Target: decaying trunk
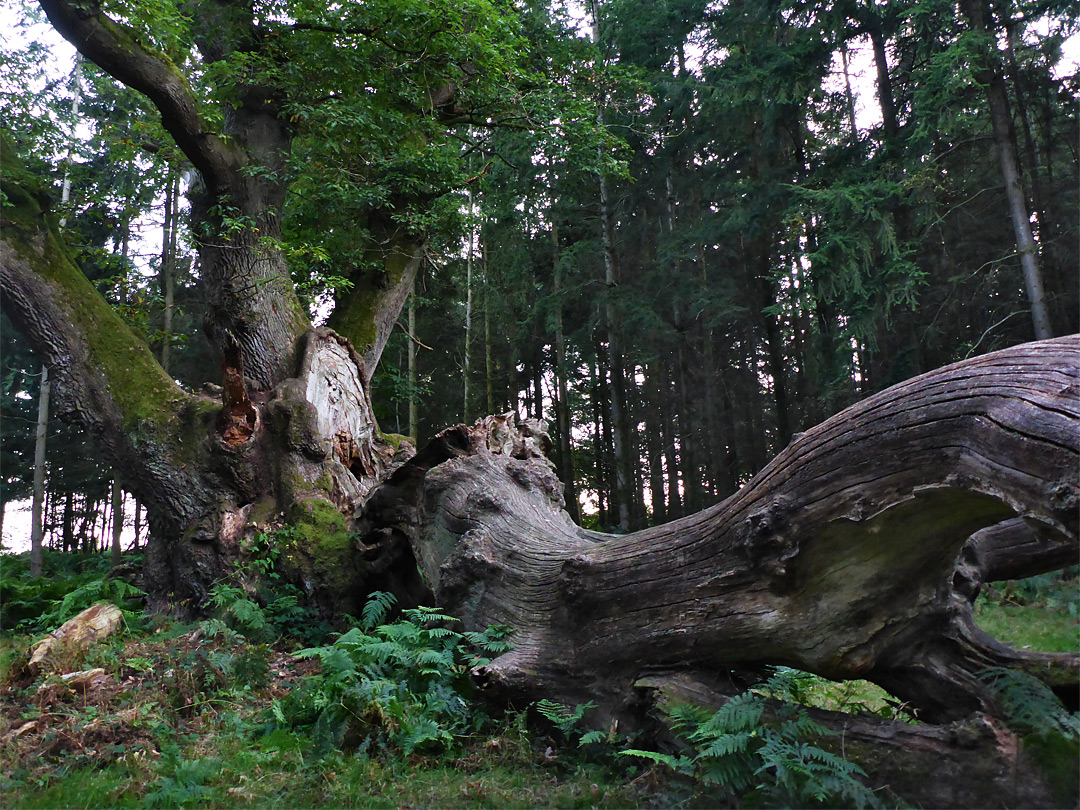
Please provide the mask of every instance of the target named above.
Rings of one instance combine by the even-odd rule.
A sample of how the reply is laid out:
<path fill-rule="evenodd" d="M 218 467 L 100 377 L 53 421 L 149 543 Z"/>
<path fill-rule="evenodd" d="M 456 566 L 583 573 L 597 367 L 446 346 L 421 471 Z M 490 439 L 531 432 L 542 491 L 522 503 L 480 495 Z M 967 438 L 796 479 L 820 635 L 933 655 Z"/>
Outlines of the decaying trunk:
<path fill-rule="evenodd" d="M 1001 665 L 1034 671 L 1062 689 L 1077 680 L 1077 657 L 1017 651 L 995 642 L 975 626 L 966 593 L 958 592 L 957 560 L 968 536 L 1017 514 L 1045 543 L 1076 542 L 1078 493 L 1078 341 L 1076 337 L 1024 346 L 947 367 L 870 398 L 800 436 L 746 487 L 714 508 L 666 525 L 619 537 L 604 537 L 575 527 L 562 509 L 560 485 L 532 438 L 511 440 L 512 426 L 502 417 L 444 433 L 440 440 L 471 448 L 426 473 L 421 492 L 402 495 L 403 528 L 436 601 L 474 627 L 503 623 L 517 629 L 515 648 L 478 674 L 488 688 L 510 700 L 532 700 L 544 695 L 570 700 L 601 699 L 612 713 L 630 713 L 642 696 L 638 681 L 651 670 L 784 664 L 836 679 L 868 678 L 917 708 L 925 720 L 945 721 L 996 708 L 980 673 Z"/>

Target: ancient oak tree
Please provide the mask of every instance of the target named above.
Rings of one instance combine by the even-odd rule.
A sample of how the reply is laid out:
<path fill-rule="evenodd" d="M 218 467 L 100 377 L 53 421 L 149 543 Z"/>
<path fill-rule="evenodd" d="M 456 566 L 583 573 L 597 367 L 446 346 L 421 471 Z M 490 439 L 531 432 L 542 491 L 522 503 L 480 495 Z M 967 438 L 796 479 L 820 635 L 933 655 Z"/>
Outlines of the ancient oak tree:
<path fill-rule="evenodd" d="M 292 526 L 278 556 L 280 572 L 327 614 L 358 613 L 367 593 L 381 587 L 408 601 L 438 603 L 473 628 L 505 623 L 515 630 L 514 649 L 474 675 L 500 701 L 595 700 L 607 716 L 641 723 L 656 695 L 696 682 L 722 692 L 724 679 L 766 664 L 788 664 L 836 679 L 868 677 L 937 722 L 998 709 L 982 675 L 990 667 L 1008 667 L 1036 673 L 1067 698 L 1077 683 L 1077 657 L 1012 650 L 981 633 L 972 620 L 972 599 L 982 583 L 1004 575 L 1052 570 L 1076 559 L 1080 447 L 1080 340 L 1076 336 L 1020 346 L 946 367 L 873 396 L 799 436 L 745 487 L 711 510 L 622 537 L 585 532 L 567 516 L 541 428 L 501 415 L 449 429 L 419 451 L 382 435 L 372 413 L 369 382 L 416 268 L 424 232 L 398 213 L 423 209 L 450 181 L 438 177 L 379 198 L 365 210 L 349 296 L 341 296 L 330 328 L 313 328 L 291 279 L 280 238 L 297 139 L 317 114 L 308 90 L 330 105 L 344 98 L 311 58 L 313 37 L 351 44 L 342 60 L 370 60 L 369 72 L 397 63 L 405 92 L 379 97 L 377 110 L 415 150 L 436 149 L 437 121 L 471 116 L 510 80 L 515 41 L 497 15 L 471 17 L 449 2 L 438 7 L 459 16 L 461 37 L 439 40 L 418 59 L 399 19 L 373 17 L 379 4 L 352 4 L 344 17 L 259 18 L 246 3 L 200 3 L 184 41 L 222 83 L 200 94 L 172 60 L 173 46 L 145 35 L 137 19 L 115 20 L 94 3 L 40 0 L 53 26 L 99 67 L 147 96 L 202 179 L 195 204 L 207 333 L 221 361 L 218 379 L 197 395 L 178 386 L 72 262 L 49 213 L 47 192 L 2 150 L 5 206 L 0 212 L 0 286 L 3 307 L 49 367 L 59 413 L 84 425 L 150 514 L 152 533 L 143 575 L 157 607 L 199 611 L 213 582 L 244 554 L 244 540 L 267 526 Z"/>

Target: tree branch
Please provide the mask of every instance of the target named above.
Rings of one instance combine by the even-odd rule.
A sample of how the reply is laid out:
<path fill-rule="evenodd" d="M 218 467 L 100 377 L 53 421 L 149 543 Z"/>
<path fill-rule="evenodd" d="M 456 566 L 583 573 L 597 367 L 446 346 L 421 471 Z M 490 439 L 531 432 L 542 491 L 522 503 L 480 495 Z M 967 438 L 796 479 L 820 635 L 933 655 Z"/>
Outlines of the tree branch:
<path fill-rule="evenodd" d="M 198 109 L 198 102 L 185 77 L 166 55 L 152 50 L 140 40 L 138 33 L 128 26 L 109 18 L 93 0 L 38 0 L 55 29 L 85 56 L 114 78 L 146 96 L 160 111 L 163 125 L 202 176 L 208 188 L 216 192 L 225 191 L 234 173 L 244 163 L 240 153 L 229 148 L 202 118 Z"/>
<path fill-rule="evenodd" d="M 9 202 L 0 211 L 0 298 L 3 308 L 49 368 L 59 415 L 83 425 L 123 479 L 123 484 L 150 508 L 154 519 L 178 527 L 214 506 L 203 483 L 179 459 L 186 451 L 190 461 L 194 447 L 180 447 L 182 426 L 178 418 L 193 402 L 156 362 L 147 345 L 136 337 L 65 253 L 55 229 L 50 227 L 38 201 L 25 188 L 10 181 L 12 166 L 4 165 L 3 191 Z"/>
<path fill-rule="evenodd" d="M 977 709 L 993 710 L 993 697 L 979 676 L 987 668 L 1051 663 L 1052 681 L 1077 672 L 1077 657 L 1035 658 L 997 643 L 975 628 L 969 603 L 954 591 L 954 574 L 961 549 L 970 534 L 1018 513 L 1041 531 L 1076 543 L 1080 458 L 1080 337 L 1035 343 L 965 361 L 908 381 L 850 408 L 802 435 L 740 491 L 718 506 L 678 521 L 624 536 L 601 537 L 576 527 L 561 509 L 561 487 L 544 459 L 480 449 L 433 468 L 424 481 L 424 512 L 412 541 L 416 557 L 439 603 L 476 628 L 499 623 L 518 628 L 514 649 L 480 674 L 487 684 L 516 700 L 547 694 L 579 702 L 592 693 L 632 703 L 632 683 L 650 667 L 694 665 L 716 669 L 766 663 L 794 666 L 836 679 L 868 678 L 921 709 L 927 719 L 952 719 Z"/>

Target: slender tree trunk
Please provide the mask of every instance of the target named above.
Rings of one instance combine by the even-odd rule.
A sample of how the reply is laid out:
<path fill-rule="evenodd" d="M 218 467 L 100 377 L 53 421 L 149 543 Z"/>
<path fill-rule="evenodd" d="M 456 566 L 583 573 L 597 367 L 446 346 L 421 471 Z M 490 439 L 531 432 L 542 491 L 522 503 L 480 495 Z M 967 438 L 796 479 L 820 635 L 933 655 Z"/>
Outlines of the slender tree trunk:
<path fill-rule="evenodd" d="M 872 44 L 876 69 L 878 95 L 887 150 L 894 150 L 900 130 L 886 50 L 886 38 L 879 21 L 875 21 L 866 26 Z"/>
<path fill-rule="evenodd" d="M 736 415 L 732 404 L 727 381 L 723 372 L 719 376 L 720 401 L 722 406 L 721 419 L 725 426 L 726 444 L 722 449 L 724 454 L 725 484 L 725 491 L 720 494 L 725 497 L 735 492 L 739 485 L 739 477 L 740 473 L 737 440 L 738 435 L 735 426 Z"/>
<path fill-rule="evenodd" d="M 614 470 L 614 480 L 612 509 L 622 530 L 629 530 L 631 523 L 631 500 L 632 484 L 630 471 L 632 463 L 629 457 L 629 424 L 625 399 L 626 389 L 617 315 L 613 295 L 620 278 L 616 255 L 612 207 L 607 177 L 601 172 L 599 176 L 601 215 L 601 234 L 604 260 L 606 293 L 602 312 L 607 343 L 608 368 L 611 374 L 609 409 L 611 415 Z M 596 0 L 591 0 L 590 5 L 594 41 L 599 48 L 603 48 L 600 30 L 600 18 Z M 598 106 L 598 124 L 605 127 L 604 112 L 605 99 L 600 99 Z"/>
<path fill-rule="evenodd" d="M 973 29 L 986 35 L 986 52 L 977 68 L 979 80 L 985 87 L 993 135 L 1010 215 L 1012 222 L 1036 339 L 1047 339 L 1053 335 L 1038 259 L 1038 248 L 1032 233 L 1029 213 L 1020 178 L 1014 132 L 1011 125 L 1011 115 L 1006 88 L 997 60 L 997 50 L 994 44 L 994 32 L 989 28 L 982 0 L 964 0 L 961 5 Z"/>
<path fill-rule="evenodd" d="M 494 361 L 491 328 L 491 316 L 492 296 L 489 275 L 487 240 L 483 239 L 481 243 L 483 270 L 484 308 L 485 377 L 486 414 L 495 414 L 495 398 Z"/>
<path fill-rule="evenodd" d="M 161 264 L 161 283 L 163 299 L 163 314 L 161 360 L 161 366 L 166 372 L 170 371 L 170 358 L 173 330 L 172 326 L 175 294 L 175 272 L 178 180 L 170 168 L 166 180 L 163 237 Z"/>
<path fill-rule="evenodd" d="M 408 328 L 409 332 L 407 344 L 408 348 L 408 384 L 409 388 L 408 411 L 408 434 L 415 446 L 418 440 L 418 356 L 416 336 L 415 285 L 408 300 L 407 310 Z"/>
<path fill-rule="evenodd" d="M 142 511 L 142 506 L 137 499 L 134 503 L 133 528 L 133 540 L 130 548 L 133 550 L 139 548 L 140 544 L 141 531 L 142 527 L 141 521 Z"/>
<path fill-rule="evenodd" d="M 65 552 L 73 552 L 77 550 L 76 540 L 74 530 L 74 513 L 75 509 L 74 498 L 74 493 L 68 490 L 65 494 L 62 517 L 62 546 Z"/>
<path fill-rule="evenodd" d="M 468 195 L 468 205 L 469 215 L 467 260 L 465 324 L 463 371 L 463 399 L 462 422 L 468 424 L 470 420 L 470 351 L 472 327 L 472 308 L 473 304 L 472 281 L 475 246 L 475 230 L 471 220 L 474 214 L 473 199 L 473 194 L 470 187 Z"/>
<path fill-rule="evenodd" d="M 843 71 L 845 86 L 846 111 L 851 132 L 852 141 L 857 142 L 859 138 L 859 133 L 856 121 L 855 99 L 851 83 L 848 58 L 848 49 L 847 42 L 843 42 L 841 46 L 842 67 Z"/>
<path fill-rule="evenodd" d="M 120 566 L 122 552 L 121 539 L 124 523 L 123 494 L 119 483 L 114 477 L 112 485 L 111 509 L 112 519 L 111 548 L 111 561 L 113 566 Z"/>
<path fill-rule="evenodd" d="M 559 248 L 557 223 L 552 222 L 553 257 L 554 359 L 557 395 L 555 404 L 560 478 L 563 482 L 567 511 L 576 522 L 580 522 L 576 484 L 576 472 L 574 467 L 571 417 L 567 379 L 567 370 L 563 315 L 562 290 L 562 266 Z"/>
<path fill-rule="evenodd" d="M 543 371 L 544 365 L 542 351 L 538 351 L 532 370 L 533 371 L 532 378 L 534 418 L 539 421 L 544 420 L 543 397 Z"/>
<path fill-rule="evenodd" d="M 602 357 L 602 349 L 598 344 L 593 379 L 593 419 L 595 427 L 594 448 L 595 481 L 598 503 L 598 521 L 600 526 L 606 526 L 611 518 L 612 508 L 611 494 L 607 472 L 608 464 L 608 449 L 610 430 L 607 420 L 606 410 L 603 406 L 607 395 L 607 388 Z"/>
<path fill-rule="evenodd" d="M 765 308 L 775 305 L 776 298 L 772 284 L 767 275 L 770 269 L 769 253 L 763 248 L 759 261 L 758 292 L 763 311 L 761 317 L 764 324 L 766 353 L 768 360 L 768 373 L 771 378 L 777 430 L 778 448 L 784 446 L 790 439 L 792 432 L 788 392 L 788 379 L 785 349 L 780 316 L 764 312 Z"/>
<path fill-rule="evenodd" d="M 1032 323 L 1036 339 L 1047 339 L 1053 336 L 1041 271 L 1038 260 L 1038 247 L 1033 236 L 1026 201 L 1021 186 L 1016 155 L 1015 143 L 1011 138 L 1007 97 L 1003 80 L 995 73 L 987 90 L 995 142 L 1013 226 L 1028 299 L 1031 307 Z"/>
<path fill-rule="evenodd" d="M 35 449 L 32 506 L 30 574 L 34 576 L 41 576 L 43 560 L 42 546 L 43 532 L 43 510 L 45 491 L 45 455 L 49 416 L 49 400 L 51 387 L 47 366 L 42 365 L 35 439 Z"/>
<path fill-rule="evenodd" d="M 661 395 L 659 384 L 660 376 L 657 362 L 653 362 L 647 370 L 645 375 L 646 407 L 645 421 L 646 425 L 646 449 L 648 461 L 652 525 L 658 525 L 667 521 L 667 515 L 665 500 L 665 482 L 663 464 L 663 437 Z"/>
<path fill-rule="evenodd" d="M 669 520 L 683 516 L 687 512 L 684 508 L 684 493 L 680 481 L 681 466 L 679 462 L 681 451 L 678 445 L 678 434 L 675 423 L 675 414 L 678 409 L 677 393 L 678 388 L 673 377 L 674 369 L 670 373 L 659 373 L 658 378 L 664 439 L 663 447 L 667 484 L 667 502 L 666 511 Z"/>
<path fill-rule="evenodd" d="M 684 483 L 684 500 L 686 512 L 694 512 L 702 507 L 701 490 L 701 481 L 697 450 L 700 441 L 696 434 L 690 395 L 692 385 L 690 364 L 688 356 L 687 333 L 681 328 L 680 315 L 676 313 L 677 343 L 677 363 L 675 371 L 677 376 L 679 455 L 681 476 Z"/>

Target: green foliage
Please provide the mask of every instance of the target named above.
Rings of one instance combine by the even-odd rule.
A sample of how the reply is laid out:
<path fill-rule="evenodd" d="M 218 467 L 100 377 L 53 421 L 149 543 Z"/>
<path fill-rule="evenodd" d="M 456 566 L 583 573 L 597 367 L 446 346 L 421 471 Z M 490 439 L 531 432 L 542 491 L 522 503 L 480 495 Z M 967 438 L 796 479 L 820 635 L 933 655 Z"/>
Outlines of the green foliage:
<path fill-rule="evenodd" d="M 1045 683 L 1026 673 L 1004 668 L 995 668 L 983 672 L 980 677 L 989 685 L 996 694 L 1009 726 L 1022 735 L 1047 736 L 1056 734 L 1080 742 L 1080 718 L 1074 713 L 1069 713 Z"/>
<path fill-rule="evenodd" d="M 848 680 L 837 682 L 803 671 L 786 667 L 776 667 L 767 685 L 757 689 L 765 696 L 813 708 L 852 714 L 869 713 L 886 719 L 907 720 L 913 719 L 906 706 L 877 685 L 863 680 Z"/>
<path fill-rule="evenodd" d="M 291 694 L 273 705 L 273 717 L 279 727 L 310 729 L 316 750 L 322 754 L 339 747 L 355 748 L 367 754 L 388 751 L 446 750 L 453 745 L 457 736 L 476 728 L 484 718 L 467 704 L 469 668 L 488 662 L 487 655 L 497 655 L 510 649 L 507 629 L 493 627 L 484 632 L 460 632 L 446 627 L 458 620 L 429 607 L 403 610 L 400 620 L 383 624 L 396 600 L 389 593 L 374 593 L 362 612 L 361 622 L 330 645 L 299 651 L 298 658 L 319 658 L 323 672 L 305 679 Z"/>
<path fill-rule="evenodd" d="M 571 707 L 548 699 L 543 699 L 534 704 L 538 713 L 553 724 L 567 740 L 572 741 L 577 737 L 577 747 L 586 749 L 591 748 L 595 754 L 605 751 L 597 746 L 610 746 L 616 742 L 616 728 L 614 724 L 606 731 L 596 729 L 584 731 L 580 724 L 588 710 L 595 707 L 595 703 L 591 701 Z"/>
<path fill-rule="evenodd" d="M 36 632 L 50 631 L 97 602 L 108 601 L 120 607 L 128 624 L 137 623 L 142 619 L 140 613 L 146 594 L 142 590 L 121 579 L 107 577 L 111 564 L 107 555 L 79 555 L 43 550 L 43 575 L 37 578 L 29 575 L 29 553 L 17 555 L 5 554 L 0 559 L 0 627 Z"/>
<path fill-rule="evenodd" d="M 557 727 L 562 733 L 568 736 L 578 732 L 578 726 L 588 709 L 593 708 L 596 704 L 591 701 L 584 704 L 579 704 L 572 708 L 560 703 L 546 699 L 542 699 L 535 704 L 538 712 Z"/>
<path fill-rule="evenodd" d="M 221 763 L 214 759 L 181 759 L 173 765 L 169 774 L 162 776 L 155 790 L 147 794 L 144 800 L 145 806 L 153 808 L 164 807 L 182 807 L 202 801 L 210 795 L 212 791 L 205 783 L 219 772 Z"/>
<path fill-rule="evenodd" d="M 723 790 L 730 799 L 767 807 L 881 807 L 878 798 L 858 779 L 866 774 L 856 765 L 814 744 L 814 740 L 831 733 L 811 718 L 803 708 L 785 702 L 771 703 L 752 689 L 730 700 L 714 713 L 685 704 L 678 704 L 669 711 L 672 730 L 691 747 L 688 753 L 673 755 L 627 748 L 620 755 L 643 758 Z M 790 689 L 791 673 L 781 672 L 764 684 L 763 691 L 784 692 Z"/>
<path fill-rule="evenodd" d="M 316 608 L 302 604 L 303 594 L 294 585 L 281 582 L 276 566 L 284 548 L 296 541 L 296 528 L 288 526 L 277 529 L 260 532 L 243 545 L 244 557 L 236 563 L 229 577 L 216 583 L 209 592 L 208 606 L 212 608 L 213 616 L 202 623 L 203 632 L 210 637 L 237 635 L 255 641 L 270 642 L 282 637 L 294 638 L 309 644 L 326 638 L 330 626 L 318 616 Z"/>

